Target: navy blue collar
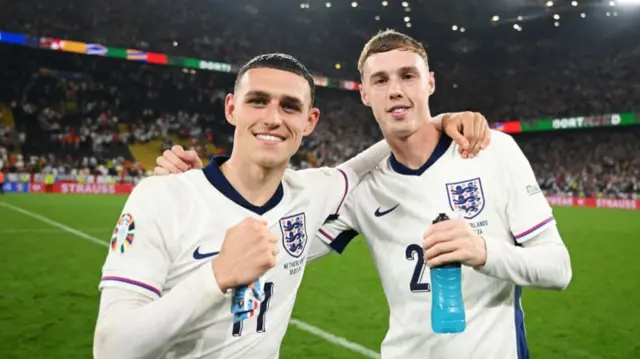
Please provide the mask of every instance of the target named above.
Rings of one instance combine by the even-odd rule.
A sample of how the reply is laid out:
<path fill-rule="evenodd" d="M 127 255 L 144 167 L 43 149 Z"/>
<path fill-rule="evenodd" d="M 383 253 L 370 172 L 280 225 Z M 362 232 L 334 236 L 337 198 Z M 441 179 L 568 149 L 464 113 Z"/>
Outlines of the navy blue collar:
<path fill-rule="evenodd" d="M 259 215 L 262 215 L 277 206 L 283 198 L 284 192 L 282 183 L 280 183 L 274 195 L 262 206 L 256 206 L 247 201 L 228 181 L 220 169 L 220 166 L 230 158 L 227 156 L 215 156 L 203 170 L 204 175 L 211 184 L 214 187 L 225 196 L 237 204 Z"/>
<path fill-rule="evenodd" d="M 443 133 L 440 138 L 433 152 L 426 162 L 418 169 L 411 169 L 400 163 L 395 157 L 392 152 L 390 159 L 390 164 L 392 169 L 399 174 L 404 175 L 410 175 L 419 176 L 421 175 L 436 162 L 439 158 L 443 156 L 452 143 L 452 139 L 450 137 Z"/>

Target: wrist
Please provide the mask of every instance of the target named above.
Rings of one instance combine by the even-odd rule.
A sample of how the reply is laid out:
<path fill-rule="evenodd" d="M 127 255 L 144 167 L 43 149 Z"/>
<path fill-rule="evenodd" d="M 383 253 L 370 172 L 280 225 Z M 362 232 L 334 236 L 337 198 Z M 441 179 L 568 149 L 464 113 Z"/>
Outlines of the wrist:
<path fill-rule="evenodd" d="M 445 118 L 447 114 L 448 113 L 443 113 L 431 118 L 432 119 L 432 123 L 438 130 L 443 131 L 445 124 L 446 120 Z"/>
<path fill-rule="evenodd" d="M 230 272 L 226 270 L 224 266 L 224 262 L 222 262 L 219 257 L 212 260 L 211 263 L 213 269 L 213 273 L 218 286 L 223 293 L 225 293 L 229 290 L 235 287 L 233 277 Z"/>
<path fill-rule="evenodd" d="M 475 235 L 473 238 L 474 242 L 474 246 L 476 247 L 477 256 L 476 265 L 473 267 L 481 267 L 485 266 L 487 259 L 487 254 L 486 241 L 484 237 L 479 235 Z"/>

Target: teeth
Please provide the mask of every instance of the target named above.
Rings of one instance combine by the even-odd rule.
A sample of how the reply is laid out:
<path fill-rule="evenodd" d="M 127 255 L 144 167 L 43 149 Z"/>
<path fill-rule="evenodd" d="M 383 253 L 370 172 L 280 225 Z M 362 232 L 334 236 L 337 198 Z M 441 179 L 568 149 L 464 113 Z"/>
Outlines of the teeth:
<path fill-rule="evenodd" d="M 260 134 L 256 135 L 256 137 L 261 140 L 275 142 L 282 142 L 282 139 L 276 136 L 269 135 L 263 134 Z"/>
<path fill-rule="evenodd" d="M 398 113 L 407 110 L 407 108 L 403 107 L 401 108 L 397 108 L 393 109 L 392 113 L 393 112 Z"/>

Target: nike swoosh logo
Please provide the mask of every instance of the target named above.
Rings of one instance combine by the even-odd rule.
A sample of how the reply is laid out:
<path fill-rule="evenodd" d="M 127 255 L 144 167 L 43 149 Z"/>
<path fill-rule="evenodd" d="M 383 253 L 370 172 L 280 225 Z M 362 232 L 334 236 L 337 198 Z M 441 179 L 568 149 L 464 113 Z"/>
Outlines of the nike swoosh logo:
<path fill-rule="evenodd" d="M 399 205 L 398 203 L 397 205 L 387 210 L 383 211 L 379 210 L 381 209 L 379 208 L 375 211 L 375 215 L 376 217 L 380 217 L 385 215 L 391 212 L 396 209 Z"/>
<path fill-rule="evenodd" d="M 193 258 L 197 260 L 205 259 L 211 257 L 215 256 L 215 255 L 219 254 L 219 251 L 207 253 L 202 253 L 199 251 L 200 247 L 197 247 L 193 254 Z"/>

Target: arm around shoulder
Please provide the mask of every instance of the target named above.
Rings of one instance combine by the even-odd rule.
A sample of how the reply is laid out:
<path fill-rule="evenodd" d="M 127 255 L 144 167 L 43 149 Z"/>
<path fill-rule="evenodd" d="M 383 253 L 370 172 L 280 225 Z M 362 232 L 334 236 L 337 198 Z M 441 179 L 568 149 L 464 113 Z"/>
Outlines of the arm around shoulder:
<path fill-rule="evenodd" d="M 355 188 L 365 175 L 376 168 L 390 153 L 390 149 L 386 141 L 387 140 L 382 140 L 368 148 L 357 155 L 337 166 L 337 168 L 345 173 L 351 187 L 351 188 Z"/>

